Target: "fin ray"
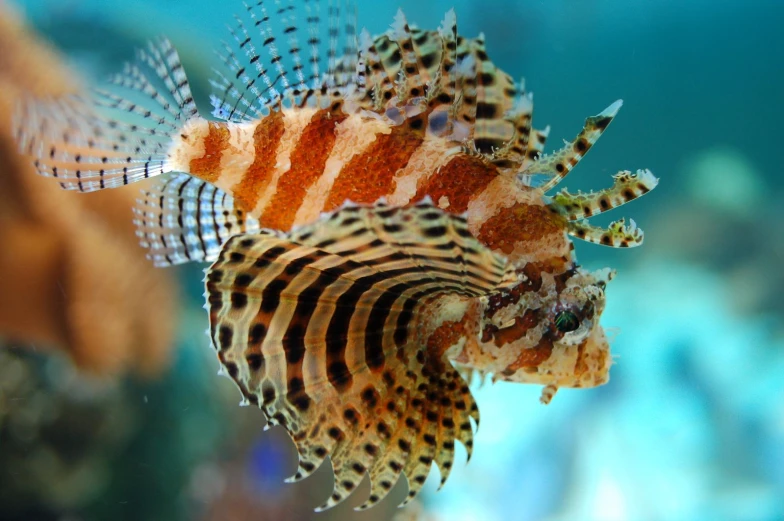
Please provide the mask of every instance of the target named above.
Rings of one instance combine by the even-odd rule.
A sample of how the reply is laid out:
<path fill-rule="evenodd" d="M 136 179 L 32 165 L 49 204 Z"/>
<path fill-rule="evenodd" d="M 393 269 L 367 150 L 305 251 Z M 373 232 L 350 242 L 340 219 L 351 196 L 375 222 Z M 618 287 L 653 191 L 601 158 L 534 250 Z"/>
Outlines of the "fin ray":
<path fill-rule="evenodd" d="M 207 283 L 213 343 L 222 362 L 249 401 L 259 404 L 271 422 L 285 426 L 297 446 L 301 461 L 295 479 L 302 479 L 331 454 L 335 483 L 333 493 L 321 509 L 330 508 L 348 497 L 365 474 L 370 474 L 372 493 L 364 507 L 375 503 L 388 492 L 398 475 L 408 477 L 411 499 L 417 494 L 433 461 L 446 469 L 452 465 L 455 438 L 470 443 L 471 431 L 459 430 L 475 412 L 475 404 L 466 402 L 467 387 L 461 376 L 438 354 L 429 353 L 418 337 L 416 318 L 421 307 L 446 294 L 472 298 L 515 283 L 517 276 L 505 259 L 489 251 L 471 236 L 464 219 L 446 213 L 426 202 L 409 208 L 349 205 L 313 224 L 286 233 L 269 231 L 231 237 L 208 274 Z"/>
<path fill-rule="evenodd" d="M 233 198 L 214 186 L 186 174 L 177 174 L 160 178 L 149 188 L 142 192 L 143 196 L 134 210 L 136 215 L 135 222 L 142 246 L 148 249 L 148 257 L 156 266 L 163 267 L 194 261 L 214 261 L 223 243 L 234 234 L 259 230 L 258 221 L 234 206 Z"/>

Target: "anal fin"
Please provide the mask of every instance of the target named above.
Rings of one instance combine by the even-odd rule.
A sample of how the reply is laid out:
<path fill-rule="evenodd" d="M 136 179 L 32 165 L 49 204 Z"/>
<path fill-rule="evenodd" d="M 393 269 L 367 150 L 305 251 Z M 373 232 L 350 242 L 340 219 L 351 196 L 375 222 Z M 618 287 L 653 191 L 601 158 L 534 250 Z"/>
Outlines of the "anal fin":
<path fill-rule="evenodd" d="M 176 174 L 159 178 L 147 189 L 142 192 L 143 196 L 134 209 L 137 234 L 140 238 L 142 246 L 148 249 L 148 256 L 156 266 L 169 266 L 194 261 L 214 261 L 224 242 L 234 234 L 259 230 L 258 221 L 234 206 L 232 197 L 210 184 L 186 174 Z"/>

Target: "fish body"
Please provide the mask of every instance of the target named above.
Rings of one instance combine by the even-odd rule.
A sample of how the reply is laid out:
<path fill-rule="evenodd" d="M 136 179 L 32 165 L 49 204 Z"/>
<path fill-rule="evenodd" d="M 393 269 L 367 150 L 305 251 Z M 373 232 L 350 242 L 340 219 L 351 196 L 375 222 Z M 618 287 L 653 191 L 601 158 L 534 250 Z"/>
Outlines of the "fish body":
<path fill-rule="evenodd" d="M 270 423 L 285 426 L 298 448 L 300 463 L 294 481 L 310 475 L 329 455 L 335 475 L 334 492 L 321 509 L 342 502 L 369 473 L 372 493 L 360 509 L 380 502 L 402 473 L 409 483 L 408 501 L 416 496 L 434 462 L 445 482 L 453 464 L 455 439 L 471 453 L 478 410 L 464 377 L 474 371 L 502 380 L 543 385 L 542 401 L 548 404 L 559 387 L 593 387 L 609 381 L 610 347 L 599 323 L 612 270 L 589 272 L 576 265 L 570 236 L 610 246 L 629 247 L 642 243 L 642 231 L 622 219 L 603 229 L 590 224 L 587 218 L 627 203 L 655 188 L 657 181 L 649 171 L 619 172 L 611 187 L 598 192 L 546 195 L 574 168 L 616 116 L 620 101 L 588 120 L 576 138 L 551 155 L 542 155 L 549 130 L 532 129 L 532 97 L 489 59 L 483 38 L 459 37 L 454 12 L 448 13 L 438 31 L 425 31 L 409 26 L 401 12 L 383 36 L 356 35 L 353 13 L 345 17 L 345 52 L 338 56 L 339 10 L 330 8 L 328 69 L 322 73 L 317 3 L 305 1 L 310 58 L 302 58 L 294 2 L 254 3 L 231 31 L 235 45 L 224 48 L 225 73 L 217 73 L 212 118 L 198 113 L 178 53 L 166 39 L 140 52 L 138 62 L 113 79 L 114 90 L 97 91 L 93 97 L 27 103 L 20 109 L 19 144 L 34 157 L 40 173 L 56 179 L 65 189 L 92 191 L 159 177 L 145 192 L 137 212 L 138 233 L 157 266 L 208 260 L 206 291 L 212 341 L 220 360 L 247 400 L 261 407 Z M 286 26 L 281 36 L 270 25 L 269 5 Z M 167 88 L 159 91 L 148 76 L 151 71 Z M 106 109 L 124 114 L 118 119 L 104 115 Z M 131 91 L 136 98 L 120 95 L 117 89 Z"/>

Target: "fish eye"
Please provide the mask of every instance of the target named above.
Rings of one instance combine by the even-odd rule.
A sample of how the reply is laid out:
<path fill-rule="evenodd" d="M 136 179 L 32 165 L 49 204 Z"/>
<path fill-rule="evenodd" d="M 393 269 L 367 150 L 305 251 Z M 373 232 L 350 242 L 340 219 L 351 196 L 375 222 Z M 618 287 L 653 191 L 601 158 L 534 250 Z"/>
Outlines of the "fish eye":
<path fill-rule="evenodd" d="M 576 315 L 576 314 L 568 310 L 562 310 L 555 316 L 554 325 L 557 330 L 563 333 L 568 333 L 577 330 L 580 326 L 580 321 Z"/>

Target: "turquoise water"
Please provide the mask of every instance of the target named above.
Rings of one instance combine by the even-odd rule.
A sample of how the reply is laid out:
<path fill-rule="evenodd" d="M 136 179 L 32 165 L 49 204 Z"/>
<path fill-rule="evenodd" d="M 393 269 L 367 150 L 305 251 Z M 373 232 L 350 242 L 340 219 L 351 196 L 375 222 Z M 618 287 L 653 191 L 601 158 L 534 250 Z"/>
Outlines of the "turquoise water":
<path fill-rule="evenodd" d="M 578 243 L 578 258 L 591 269 L 612 266 L 620 272 L 608 289 L 608 307 L 602 322 L 617 333 L 612 347 L 617 359 L 609 385 L 593 390 L 562 390 L 547 408 L 538 404 L 539 388 L 509 384 L 485 385 L 474 391 L 483 416 L 471 464 L 456 466 L 445 488 L 436 494 L 437 476 L 428 479 L 422 501 L 423 519 L 466 520 L 735 520 L 784 521 L 784 276 L 780 267 L 784 244 L 781 170 L 777 134 L 784 118 L 783 3 L 772 1 L 536 1 L 373 2 L 359 5 L 359 23 L 375 34 L 386 29 L 399 6 L 421 27 L 436 27 L 447 9 L 455 7 L 460 32 L 468 37 L 485 32 L 489 56 L 513 77 L 524 77 L 535 99 L 534 124 L 552 126 L 548 150 L 578 133 L 584 119 L 622 97 L 625 106 L 605 135 L 565 183 L 571 190 L 609 187 L 610 175 L 621 169 L 649 168 L 662 180 L 656 191 L 611 215 L 631 215 L 646 232 L 646 245 L 627 252 Z M 102 492 L 63 511 L 40 513 L 55 519 L 209 519 L 389 519 L 405 490 L 399 486 L 380 508 L 356 515 L 349 507 L 364 500 L 364 492 L 324 515 L 310 512 L 331 489 L 327 472 L 293 486 L 280 483 L 295 467 L 293 449 L 278 428 L 262 435 L 261 412 L 234 407 L 239 398 L 227 379 L 217 379 L 206 337 L 191 333 L 207 326 L 201 307 L 201 266 L 177 270 L 187 295 L 178 362 L 159 390 L 165 408 L 144 417 L 146 445 L 127 445 L 145 456 L 135 460 L 132 451 L 107 472 Z M 98 1 L 31 1 L 14 3 L 27 11 L 34 25 L 86 73 L 98 77 L 118 69 L 137 44 L 162 33 L 178 46 L 204 108 L 214 48 L 226 35 L 235 2 L 132 1 L 119 5 Z M 172 493 L 157 493 L 152 485 L 135 492 L 139 482 L 167 484 Z M 128 384 L 126 399 L 134 400 L 149 392 Z M 160 421 L 178 430 L 178 436 L 162 436 Z M 187 392 L 173 382 L 190 381 L 199 391 Z"/>

